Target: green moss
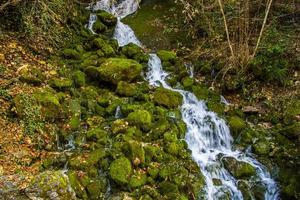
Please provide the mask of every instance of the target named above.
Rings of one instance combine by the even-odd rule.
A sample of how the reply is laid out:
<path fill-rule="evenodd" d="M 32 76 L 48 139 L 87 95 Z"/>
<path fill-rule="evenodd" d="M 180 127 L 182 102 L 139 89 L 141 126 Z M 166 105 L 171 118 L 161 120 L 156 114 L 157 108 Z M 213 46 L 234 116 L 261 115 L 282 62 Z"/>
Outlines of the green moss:
<path fill-rule="evenodd" d="M 270 151 L 270 143 L 266 140 L 260 140 L 256 142 L 253 146 L 254 152 L 259 155 L 267 155 Z"/>
<path fill-rule="evenodd" d="M 74 72 L 73 75 L 73 80 L 75 84 L 77 87 L 81 87 L 85 85 L 86 83 L 86 77 L 85 73 L 82 73 L 84 72 L 77 70 L 79 71 Z"/>
<path fill-rule="evenodd" d="M 66 200 L 75 198 L 75 195 L 72 190 L 69 189 L 68 178 L 66 175 L 64 175 L 62 171 L 47 171 L 33 177 L 33 179 L 31 183 L 28 187 L 28 195 L 32 194 L 35 198 L 40 199 L 50 199 L 52 198 L 51 194 L 55 193 L 59 199 Z"/>
<path fill-rule="evenodd" d="M 146 110 L 137 110 L 137 111 L 130 113 L 127 118 L 130 124 L 134 125 L 146 131 L 150 129 L 152 124 L 152 115 Z"/>
<path fill-rule="evenodd" d="M 105 25 L 99 20 L 98 20 L 94 23 L 93 27 L 93 31 L 98 34 L 100 34 L 106 31 L 107 29 L 106 25 Z"/>
<path fill-rule="evenodd" d="M 129 187 L 133 188 L 137 188 L 141 187 L 146 184 L 147 180 L 147 176 L 145 172 L 141 170 L 140 170 L 138 171 L 137 171 L 132 175 L 129 183 Z"/>
<path fill-rule="evenodd" d="M 19 72 L 20 76 L 19 79 L 24 82 L 32 84 L 36 84 L 36 85 L 40 84 L 45 80 L 45 76 L 40 69 L 33 67 L 23 67 Z"/>
<path fill-rule="evenodd" d="M 104 130 L 100 128 L 96 128 L 89 130 L 86 134 L 87 140 L 90 141 L 95 141 L 101 144 L 106 144 L 108 141 L 108 133 Z"/>
<path fill-rule="evenodd" d="M 115 52 L 113 48 L 107 41 L 101 38 L 97 38 L 93 40 L 93 46 L 97 48 L 97 49 L 102 51 L 103 55 L 103 56 L 110 57 L 115 55 Z"/>
<path fill-rule="evenodd" d="M 63 55 L 65 58 L 79 60 L 81 57 L 80 53 L 73 49 L 67 49 L 63 50 Z"/>
<path fill-rule="evenodd" d="M 71 169 L 84 170 L 90 169 L 96 166 L 99 161 L 107 155 L 103 149 L 98 149 L 89 153 L 85 153 L 77 155 L 75 155 L 69 159 L 69 165 Z"/>
<path fill-rule="evenodd" d="M 297 122 L 293 124 L 285 127 L 279 131 L 280 133 L 284 135 L 288 138 L 293 139 L 297 139 L 295 138 L 299 137 L 300 133 L 300 122 Z"/>
<path fill-rule="evenodd" d="M 157 52 L 158 57 L 163 61 L 161 62 L 169 62 L 174 64 L 177 59 L 177 56 L 175 52 L 171 51 L 163 50 L 161 50 Z"/>
<path fill-rule="evenodd" d="M 121 81 L 131 82 L 136 80 L 140 77 L 142 69 L 142 65 L 135 61 L 134 60 L 117 58 L 109 58 L 103 63 L 101 65 L 98 69 L 99 76 L 102 81 L 110 82 L 111 83 L 115 85 L 116 85 Z"/>
<path fill-rule="evenodd" d="M 129 128 L 128 123 L 126 120 L 122 119 L 117 119 L 119 120 L 115 120 L 112 124 L 111 129 L 113 134 L 116 134 L 125 133 L 128 129 Z"/>
<path fill-rule="evenodd" d="M 113 15 L 105 11 L 98 11 L 97 14 L 97 16 L 105 25 L 110 26 L 115 26 L 117 22 L 117 18 Z"/>
<path fill-rule="evenodd" d="M 246 128 L 246 124 L 243 119 L 240 119 L 242 118 L 235 116 L 233 116 L 229 118 L 228 122 L 231 129 L 234 134 L 239 134 L 242 130 Z"/>
<path fill-rule="evenodd" d="M 122 81 L 121 80 L 118 84 L 116 92 L 122 96 L 130 97 L 134 96 L 137 92 L 137 88 L 135 84 L 125 83 L 127 82 Z"/>
<path fill-rule="evenodd" d="M 154 102 L 158 105 L 164 106 L 168 108 L 178 108 L 182 103 L 182 97 L 179 93 L 163 88 L 157 88 L 154 94 Z"/>
<path fill-rule="evenodd" d="M 130 161 L 126 158 L 124 156 L 113 161 L 110 166 L 110 170 L 109 172 L 110 176 L 116 183 L 121 185 L 126 184 L 130 181 L 130 179 L 132 172 L 132 167 Z"/>
<path fill-rule="evenodd" d="M 88 199 L 88 198 L 85 188 L 81 183 L 79 179 L 78 175 L 76 171 L 68 171 L 68 176 L 71 187 L 72 187 L 76 194 L 76 196 L 82 199 Z"/>
<path fill-rule="evenodd" d="M 73 84 L 73 81 L 67 78 L 52 78 L 54 79 L 50 80 L 50 86 L 56 89 L 61 90 L 65 90 L 71 88 Z"/>
<path fill-rule="evenodd" d="M 177 185 L 172 183 L 168 181 L 165 181 L 159 184 L 159 190 L 161 194 L 166 195 L 170 195 L 170 193 L 177 194 L 179 193 L 179 190 Z"/>
<path fill-rule="evenodd" d="M 106 190 L 107 185 L 106 180 L 105 178 L 99 177 L 101 178 L 93 179 L 89 183 L 86 188 L 89 196 L 89 199 L 93 200 L 102 199 L 104 198 L 104 194 Z"/>
<path fill-rule="evenodd" d="M 204 87 L 206 86 L 200 85 L 195 85 L 193 86 L 192 87 L 192 91 L 196 96 L 198 99 L 203 100 L 208 100 L 209 96 L 209 92 L 208 88 Z"/>
<path fill-rule="evenodd" d="M 249 164 L 245 162 L 239 161 L 238 161 L 235 159 L 230 157 L 226 157 L 222 159 L 224 165 L 227 170 L 236 178 L 244 179 L 248 179 L 256 174 L 255 168 Z"/>
<path fill-rule="evenodd" d="M 121 53 L 125 55 L 128 58 L 133 59 L 141 63 L 147 63 L 149 59 L 149 55 L 145 53 L 143 49 L 137 45 L 133 43 L 129 43 L 131 44 L 126 45 L 123 47 L 122 48 Z"/>
<path fill-rule="evenodd" d="M 185 88 L 183 89 L 190 90 L 191 90 L 193 85 L 194 85 L 194 79 L 189 77 L 186 77 L 181 80 L 182 86 Z"/>
<path fill-rule="evenodd" d="M 79 116 L 75 116 L 75 115 L 71 117 L 68 124 L 69 124 L 71 129 L 73 130 L 77 130 L 80 126 L 80 117 Z"/>
<path fill-rule="evenodd" d="M 145 162 L 145 153 L 142 143 L 135 141 L 132 140 L 128 142 L 130 154 L 130 156 L 132 163 L 136 166 L 140 164 Z"/>

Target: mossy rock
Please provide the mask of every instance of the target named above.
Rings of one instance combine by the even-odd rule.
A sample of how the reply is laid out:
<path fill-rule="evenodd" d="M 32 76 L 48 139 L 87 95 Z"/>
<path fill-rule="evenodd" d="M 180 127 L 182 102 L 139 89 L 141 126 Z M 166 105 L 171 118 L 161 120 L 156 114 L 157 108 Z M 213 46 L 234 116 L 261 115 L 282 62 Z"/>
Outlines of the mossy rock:
<path fill-rule="evenodd" d="M 161 62 L 169 62 L 174 64 L 176 61 L 177 60 L 177 56 L 175 52 L 171 51 L 163 50 L 161 50 L 157 52 L 158 57 L 163 61 Z"/>
<path fill-rule="evenodd" d="M 151 129 L 152 124 L 152 115 L 146 110 L 138 110 L 134 112 L 133 112 L 128 115 L 127 119 L 129 123 L 138 127 L 146 131 Z"/>
<path fill-rule="evenodd" d="M 79 52 L 78 52 L 74 49 L 66 49 L 64 50 L 63 51 L 63 56 L 68 59 L 72 59 L 79 60 L 81 59 L 81 56 Z"/>
<path fill-rule="evenodd" d="M 121 185 L 128 184 L 130 180 L 132 173 L 132 169 L 131 162 L 125 157 L 121 157 L 115 160 L 111 163 L 109 172 L 110 176 L 116 183 Z"/>
<path fill-rule="evenodd" d="M 145 152 L 142 143 L 141 143 L 137 141 L 132 140 L 128 142 L 129 149 L 131 161 L 132 161 L 133 165 L 137 166 L 145 162 Z"/>
<path fill-rule="evenodd" d="M 118 119 L 116 120 L 112 123 L 111 128 L 113 134 L 119 134 L 124 133 L 128 130 L 129 126 L 129 124 L 126 120 L 122 119 Z"/>
<path fill-rule="evenodd" d="M 190 77 L 185 77 L 181 80 L 182 86 L 183 86 L 185 90 L 192 90 L 192 86 L 194 85 L 194 79 Z"/>
<path fill-rule="evenodd" d="M 106 179 L 104 177 L 101 177 L 97 178 L 91 179 L 90 183 L 88 184 L 86 188 L 89 198 L 89 199 L 93 200 L 104 199 L 105 191 L 106 191 L 107 183 Z"/>
<path fill-rule="evenodd" d="M 258 155 L 268 155 L 270 151 L 270 142 L 269 142 L 266 140 L 260 140 L 256 142 L 255 143 L 253 146 L 254 152 Z"/>
<path fill-rule="evenodd" d="M 69 167 L 72 169 L 82 170 L 86 170 L 92 168 L 96 166 L 100 160 L 106 156 L 106 152 L 102 149 L 98 149 L 88 153 L 84 153 L 77 155 L 74 156 L 69 159 Z"/>
<path fill-rule="evenodd" d="M 33 96 L 34 98 L 41 107 L 41 113 L 44 118 L 49 119 L 53 119 L 61 117 L 63 117 L 62 112 L 61 113 L 62 109 L 59 99 L 58 95 L 48 91 L 40 91 L 38 92 L 33 94 Z"/>
<path fill-rule="evenodd" d="M 75 194 L 73 190 L 70 190 L 69 185 L 68 177 L 61 171 L 46 171 L 34 177 L 33 178 L 33 179 L 29 186 L 30 187 L 27 187 L 25 191 L 27 196 L 33 199 L 51 199 L 54 194 L 56 198 L 58 198 L 62 200 L 75 200 L 76 198 Z"/>
<path fill-rule="evenodd" d="M 68 174 L 69 182 L 71 186 L 75 192 L 77 197 L 81 198 L 82 199 L 88 199 L 88 198 L 85 188 L 80 181 L 80 179 L 81 179 L 76 171 L 68 171 Z"/>
<path fill-rule="evenodd" d="M 121 81 L 132 82 L 140 78 L 141 76 L 142 68 L 144 67 L 137 62 L 133 60 L 128 59 L 116 58 L 109 58 L 103 63 L 101 65 L 98 69 L 99 78 L 103 81 L 111 83 L 115 85 L 116 85 Z"/>
<path fill-rule="evenodd" d="M 289 124 L 290 123 L 294 121 L 295 121 L 296 117 L 299 116 L 300 116 L 300 100 L 298 99 L 295 99 L 291 100 L 291 101 L 287 103 L 284 113 L 284 119 L 285 123 Z"/>
<path fill-rule="evenodd" d="M 162 106 L 164 106 L 168 108 L 178 108 L 182 103 L 182 101 L 183 97 L 179 93 L 163 88 L 158 88 L 154 93 L 154 99 L 155 104 Z"/>
<path fill-rule="evenodd" d="M 79 71 L 74 72 L 73 75 L 73 80 L 75 84 L 77 87 L 81 87 L 85 85 L 86 83 L 86 76 L 84 72 L 77 70 Z"/>
<path fill-rule="evenodd" d="M 105 11 L 98 11 L 97 14 L 97 16 L 105 25 L 110 26 L 115 26 L 117 22 L 117 18 L 113 15 Z"/>
<path fill-rule="evenodd" d="M 290 139 L 296 139 L 300 137 L 300 122 L 297 122 L 293 124 L 285 127 L 279 131 L 279 132 L 285 136 Z"/>
<path fill-rule="evenodd" d="M 108 135 L 107 131 L 106 131 L 101 128 L 95 128 L 90 130 L 86 133 L 86 137 L 88 141 L 94 141 L 101 144 L 107 144 L 108 140 Z"/>
<path fill-rule="evenodd" d="M 72 87 L 73 85 L 73 81 L 67 78 L 52 78 L 54 79 L 50 80 L 50 86 L 53 88 L 60 90 L 66 90 Z"/>
<path fill-rule="evenodd" d="M 40 69 L 39 69 L 35 67 L 23 67 L 19 72 L 20 77 L 18 78 L 23 82 L 29 83 L 31 84 L 38 85 L 45 81 L 45 76 Z"/>
<path fill-rule="evenodd" d="M 171 194 L 177 194 L 177 195 L 179 194 L 179 190 L 177 185 L 168 181 L 165 181 L 159 184 L 159 190 L 162 195 L 166 195 L 169 196 Z"/>
<path fill-rule="evenodd" d="M 208 100 L 209 96 L 209 89 L 206 87 L 202 85 L 196 84 L 198 85 L 193 85 L 192 87 L 192 91 L 198 99 L 203 100 Z"/>
<path fill-rule="evenodd" d="M 238 161 L 234 158 L 230 157 L 224 157 L 222 160 L 223 163 L 225 167 L 235 178 L 244 179 L 248 179 L 255 175 L 256 173 L 256 171 L 254 167 L 248 163 L 242 161 Z"/>
<path fill-rule="evenodd" d="M 97 20 L 93 25 L 93 31 L 98 34 L 100 34 L 106 31 L 107 30 L 107 26 L 103 24 L 100 20 Z"/>
<path fill-rule="evenodd" d="M 234 133 L 232 134 L 238 135 L 242 130 L 246 128 L 246 124 L 244 120 L 239 117 L 235 116 L 233 116 L 229 118 L 228 122 L 232 132 Z"/>
<path fill-rule="evenodd" d="M 147 180 L 147 175 L 144 171 L 140 170 L 139 170 L 135 172 L 131 177 L 129 184 L 128 184 L 130 188 L 139 188 L 146 184 Z"/>
<path fill-rule="evenodd" d="M 129 97 L 134 97 L 137 92 L 137 86 L 135 84 L 131 84 L 123 81 L 120 81 L 118 84 L 116 91 L 119 95 Z"/>
<path fill-rule="evenodd" d="M 130 43 L 122 47 L 121 53 L 127 57 L 128 58 L 133 59 L 141 63 L 147 63 L 149 59 L 149 55 L 145 53 L 143 49 L 137 45 L 133 43 Z"/>
<path fill-rule="evenodd" d="M 108 57 L 114 56 L 115 54 L 114 48 L 112 47 L 111 46 L 107 41 L 101 38 L 97 38 L 93 40 L 93 46 L 95 47 L 103 53 L 103 56 Z M 99 53 L 98 54 L 99 56 Z"/>

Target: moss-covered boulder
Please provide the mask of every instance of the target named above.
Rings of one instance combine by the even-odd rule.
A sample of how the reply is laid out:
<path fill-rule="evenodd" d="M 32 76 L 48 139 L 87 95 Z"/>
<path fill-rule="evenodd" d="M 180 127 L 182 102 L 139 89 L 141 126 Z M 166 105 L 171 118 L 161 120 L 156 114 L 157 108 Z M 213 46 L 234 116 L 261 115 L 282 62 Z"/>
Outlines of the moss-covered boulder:
<path fill-rule="evenodd" d="M 74 49 L 67 49 L 63 50 L 63 56 L 68 59 L 72 59 L 79 60 L 81 57 L 80 53 L 78 52 Z"/>
<path fill-rule="evenodd" d="M 133 59 L 141 63 L 147 63 L 149 59 L 149 55 L 145 53 L 143 49 L 137 45 L 133 43 L 129 43 L 131 44 L 126 45 L 121 49 L 121 53 L 127 57 L 128 58 Z"/>
<path fill-rule="evenodd" d="M 94 200 L 100 199 L 104 199 L 105 191 L 106 191 L 107 183 L 106 179 L 103 177 L 98 177 L 100 178 L 95 178 L 91 180 L 89 184 L 88 184 L 86 188 L 89 198 L 89 199 Z"/>
<path fill-rule="evenodd" d="M 146 184 L 147 180 L 147 176 L 146 172 L 142 170 L 137 170 L 139 171 L 135 171 L 135 172 L 131 177 L 129 184 L 129 187 L 132 188 L 137 188 L 141 187 Z"/>
<path fill-rule="evenodd" d="M 237 135 L 238 134 L 244 129 L 246 128 L 246 124 L 244 120 L 237 116 L 233 116 L 229 118 L 228 122 L 232 132 Z"/>
<path fill-rule="evenodd" d="M 146 131 L 150 129 L 152 124 L 152 115 L 146 110 L 138 110 L 134 112 L 133 112 L 128 115 L 127 119 L 129 123 L 138 127 Z"/>
<path fill-rule="evenodd" d="M 87 170 L 96 166 L 99 161 L 106 156 L 106 151 L 105 153 L 104 149 L 98 149 L 88 153 L 84 153 L 77 155 L 72 156 L 69 160 L 69 165 L 70 169 L 83 170 Z"/>
<path fill-rule="evenodd" d="M 97 20 L 93 25 L 93 31 L 98 34 L 100 34 L 106 31 L 107 30 L 107 26 L 104 24 L 99 20 Z"/>
<path fill-rule="evenodd" d="M 122 119 L 118 119 L 114 121 L 111 126 L 111 130 L 113 134 L 116 134 L 125 133 L 129 127 L 129 123 L 126 120 Z"/>
<path fill-rule="evenodd" d="M 260 140 L 254 143 L 256 144 L 253 145 L 253 149 L 256 154 L 261 155 L 265 155 L 269 154 L 270 150 L 270 142 L 266 140 Z"/>
<path fill-rule="evenodd" d="M 182 103 L 182 101 L 183 97 L 179 93 L 163 88 L 158 88 L 154 93 L 154 99 L 155 104 L 167 107 L 168 108 L 178 108 Z"/>
<path fill-rule="evenodd" d="M 52 78 L 54 79 L 50 80 L 50 86 L 53 88 L 60 90 L 66 90 L 72 87 L 73 83 L 74 82 L 70 79 L 66 78 Z"/>
<path fill-rule="evenodd" d="M 40 69 L 39 69 L 35 67 L 25 66 L 26 67 L 22 67 L 19 71 L 19 79 L 23 82 L 24 82 L 36 85 L 40 84 L 44 81 L 46 77 L 45 76 Z"/>
<path fill-rule="evenodd" d="M 116 58 L 109 58 L 103 63 L 101 65 L 98 69 L 99 78 L 103 81 L 111 83 L 115 85 L 116 85 L 121 81 L 132 82 L 140 78 L 142 70 L 142 65 L 141 65 L 137 62 L 133 60 L 128 59 Z"/>
<path fill-rule="evenodd" d="M 109 42 L 101 38 L 97 38 L 93 40 L 93 46 L 97 49 L 99 50 L 97 52 L 98 56 L 102 57 L 103 56 L 108 57 L 113 56 L 115 55 L 115 51 L 113 47 L 109 44 Z"/>
<path fill-rule="evenodd" d="M 120 81 L 118 84 L 116 91 L 119 95 L 123 96 L 130 97 L 134 96 L 137 92 L 137 86 L 135 84 L 131 84 L 123 81 Z"/>
<path fill-rule="evenodd" d="M 102 21 L 105 25 L 110 26 L 115 26 L 117 22 L 117 18 L 113 15 L 105 11 L 98 11 L 96 15 L 97 15 L 97 18 L 101 20 L 101 23 Z"/>
<path fill-rule="evenodd" d="M 138 166 L 140 164 L 145 162 L 145 152 L 142 143 L 137 141 L 132 140 L 128 142 L 129 151 L 131 160 L 133 164 L 133 165 Z"/>
<path fill-rule="evenodd" d="M 280 130 L 280 133 L 287 137 L 287 138 L 292 139 L 296 139 L 300 137 L 300 122 L 297 122 L 292 124 L 288 126 L 287 126 Z"/>
<path fill-rule="evenodd" d="M 76 171 L 69 171 L 68 174 L 69 181 L 70 185 L 73 189 L 75 192 L 77 197 L 83 199 L 88 199 L 88 196 L 86 191 L 85 188 L 84 184 L 82 184 L 81 179 L 85 177 L 82 177 L 82 174 L 81 174 Z"/>
<path fill-rule="evenodd" d="M 95 128 L 90 130 L 86 133 L 86 137 L 88 141 L 94 141 L 100 144 L 106 144 L 108 141 L 108 135 L 107 131 L 106 131 L 101 128 Z"/>
<path fill-rule="evenodd" d="M 56 199 L 67 200 L 74 200 L 76 199 L 75 192 L 70 188 L 68 178 L 62 171 L 46 171 L 34 177 L 31 183 L 28 188 L 27 187 L 25 191 L 27 196 L 31 199 L 53 199 L 54 196 Z"/>
<path fill-rule="evenodd" d="M 132 173 L 132 169 L 131 162 L 125 157 L 121 157 L 115 160 L 111 163 L 109 172 L 111 179 L 115 181 L 118 184 L 123 185 L 129 183 Z"/>
<path fill-rule="evenodd" d="M 171 51 L 163 50 L 161 50 L 157 52 L 158 57 L 163 61 L 161 62 L 166 62 L 175 63 L 177 59 L 177 56 L 175 52 Z"/>
<path fill-rule="evenodd" d="M 256 174 L 256 171 L 254 167 L 248 163 L 242 161 L 238 161 L 234 158 L 230 157 L 224 157 L 222 160 L 223 163 L 225 167 L 235 178 L 242 179 L 248 179 Z"/>
<path fill-rule="evenodd" d="M 56 94 L 52 92 L 44 90 L 34 93 L 33 96 L 34 98 L 41 107 L 41 113 L 44 118 L 49 119 L 54 119 L 59 117 L 63 117 L 62 112 L 61 114 L 62 108 L 62 107 L 59 100 L 59 96 Z"/>
<path fill-rule="evenodd" d="M 72 77 L 74 82 L 77 87 L 81 87 L 85 85 L 86 83 L 86 76 L 84 72 L 77 70 L 79 71 L 76 71 L 74 72 Z"/>

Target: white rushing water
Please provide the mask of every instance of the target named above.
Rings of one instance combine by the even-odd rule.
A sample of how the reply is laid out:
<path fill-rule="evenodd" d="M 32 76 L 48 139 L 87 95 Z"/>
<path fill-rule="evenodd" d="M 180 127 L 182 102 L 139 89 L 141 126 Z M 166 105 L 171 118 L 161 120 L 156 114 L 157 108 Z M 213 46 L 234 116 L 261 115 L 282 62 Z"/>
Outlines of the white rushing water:
<path fill-rule="evenodd" d="M 182 117 L 187 126 L 186 139 L 189 148 L 192 152 L 192 157 L 199 166 L 205 178 L 206 184 L 205 193 L 205 199 L 212 200 L 219 199 L 228 193 L 231 199 L 244 199 L 237 186 L 238 182 L 223 166 L 220 160 L 224 157 L 232 157 L 239 161 L 248 163 L 256 168 L 257 177 L 252 180 L 262 184 L 265 188 L 265 200 L 274 200 L 279 199 L 278 187 L 275 182 L 271 177 L 266 168 L 256 160 L 249 155 L 245 153 L 232 149 L 232 138 L 229 129 L 224 120 L 218 117 L 215 113 L 208 110 L 204 101 L 198 99 L 193 93 L 179 89 L 175 89 L 169 86 L 166 81 L 168 74 L 163 70 L 161 61 L 156 54 L 150 54 L 150 59 L 148 64 L 149 68 L 147 75 L 148 80 L 150 85 L 155 86 L 160 86 L 180 93 L 183 97 L 183 103 L 181 107 Z M 118 17 L 118 23 L 115 29 L 114 38 L 118 40 L 119 45 L 123 46 L 130 43 L 134 43 L 141 46 L 141 42 L 139 41 L 130 27 L 121 22 L 122 18 L 135 12 L 139 6 L 140 0 L 100 0 L 93 8 L 95 11 L 100 9 L 111 13 Z M 212 183 L 215 178 L 222 182 L 222 186 L 217 186 Z M 92 16 L 90 20 L 95 20 Z"/>

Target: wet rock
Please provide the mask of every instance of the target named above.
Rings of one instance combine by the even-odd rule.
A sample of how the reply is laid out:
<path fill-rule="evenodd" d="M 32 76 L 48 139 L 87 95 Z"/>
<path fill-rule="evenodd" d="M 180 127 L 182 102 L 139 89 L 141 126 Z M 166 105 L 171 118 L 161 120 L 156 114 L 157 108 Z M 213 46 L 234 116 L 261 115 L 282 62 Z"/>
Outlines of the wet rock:
<path fill-rule="evenodd" d="M 26 194 L 31 198 L 29 199 L 50 199 L 75 200 L 76 198 L 75 194 L 72 188 L 70 187 L 68 177 L 64 175 L 62 171 L 47 171 L 42 173 L 37 176 L 35 176 L 32 182 L 29 187 L 25 190 Z"/>
<path fill-rule="evenodd" d="M 182 103 L 182 97 L 179 93 L 163 88 L 157 88 L 154 94 L 154 102 L 158 105 L 164 106 L 168 108 L 178 108 Z"/>
<path fill-rule="evenodd" d="M 140 76 L 142 71 L 142 66 L 137 62 L 133 60 L 128 59 L 116 58 L 109 58 L 103 63 L 101 65 L 98 69 L 99 78 L 103 81 L 111 83 L 115 85 L 116 85 L 121 81 L 132 82 L 136 80 L 141 77 Z"/>
<path fill-rule="evenodd" d="M 163 63 L 167 63 L 174 64 L 176 62 L 177 58 L 177 56 L 175 52 L 171 51 L 163 50 L 161 50 L 157 52 L 158 57 L 162 60 Z"/>
<path fill-rule="evenodd" d="M 106 31 L 107 30 L 107 26 L 103 24 L 100 20 L 98 20 L 94 23 L 93 27 L 93 31 L 98 34 L 100 34 Z"/>
<path fill-rule="evenodd" d="M 146 110 L 136 110 L 138 111 L 133 112 L 128 115 L 127 119 L 129 123 L 138 127 L 146 131 L 150 129 L 152 124 L 152 115 Z"/>
<path fill-rule="evenodd" d="M 132 168 L 131 163 L 128 159 L 124 157 L 120 157 L 112 162 L 110 166 L 110 170 L 109 173 L 111 178 L 118 184 L 123 185 L 129 183 L 132 172 Z"/>
<path fill-rule="evenodd" d="M 235 178 L 242 179 L 248 179 L 256 174 L 255 168 L 246 162 L 238 161 L 234 158 L 230 157 L 224 157 L 222 160 L 223 163 L 225 167 Z"/>

